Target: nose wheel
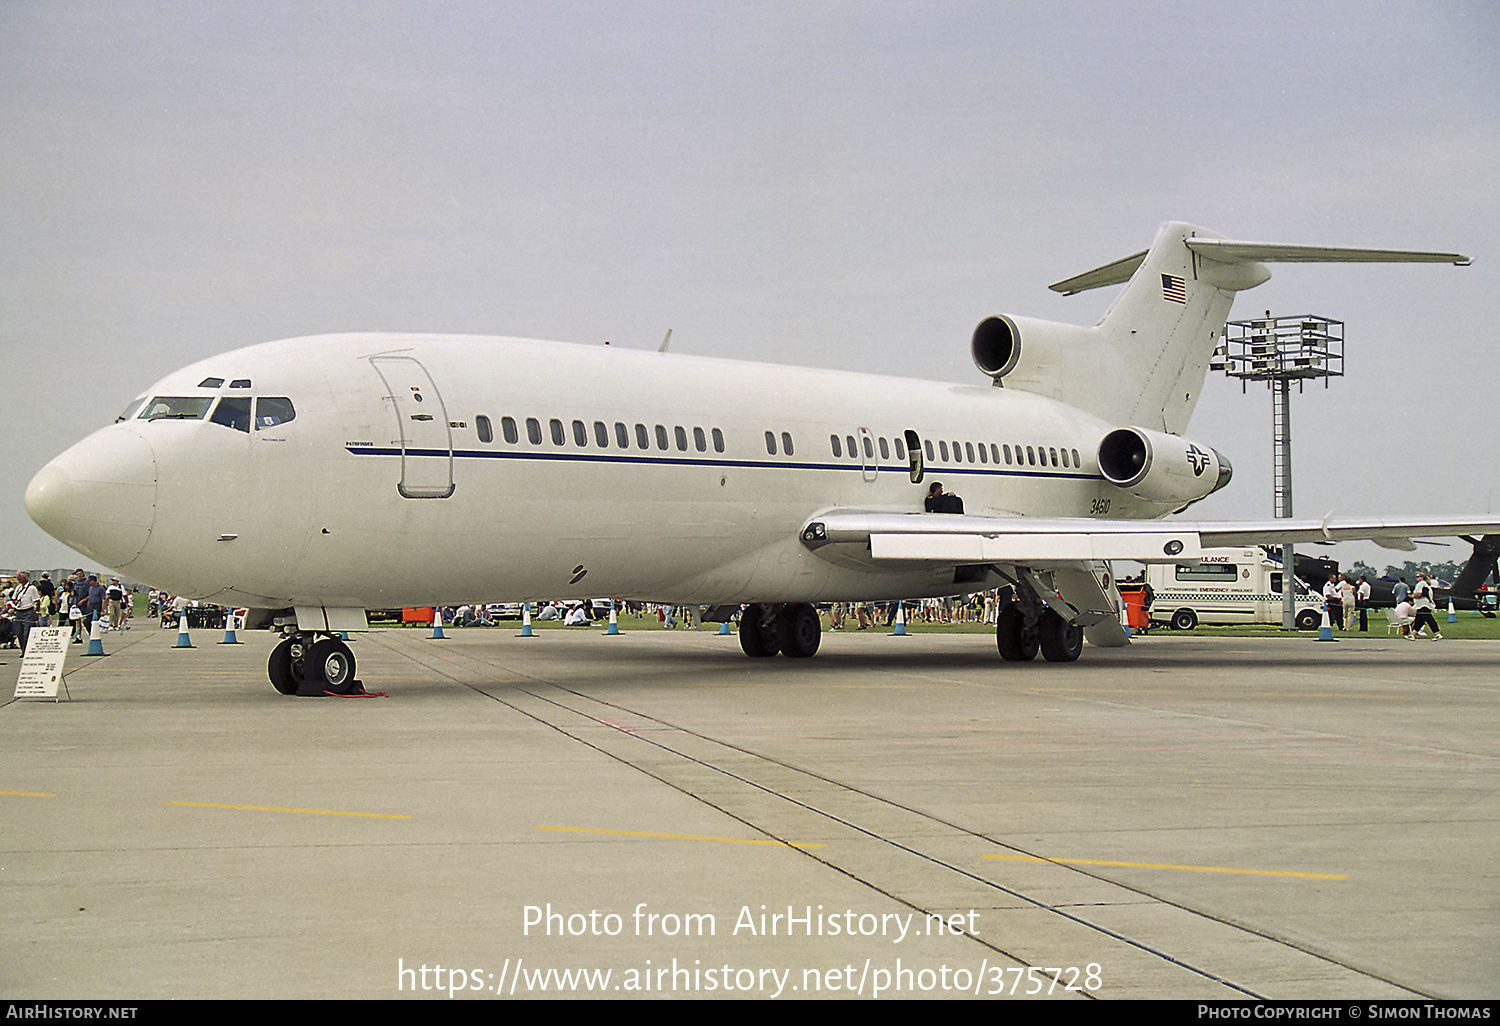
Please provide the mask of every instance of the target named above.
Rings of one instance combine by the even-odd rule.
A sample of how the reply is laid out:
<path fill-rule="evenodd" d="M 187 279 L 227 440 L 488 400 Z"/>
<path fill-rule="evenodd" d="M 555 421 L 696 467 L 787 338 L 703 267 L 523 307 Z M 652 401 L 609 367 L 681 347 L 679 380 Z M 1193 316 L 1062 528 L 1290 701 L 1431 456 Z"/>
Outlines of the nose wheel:
<path fill-rule="evenodd" d="M 296 634 L 282 640 L 273 650 L 268 661 L 268 676 L 274 688 L 281 694 L 306 696 L 345 695 L 356 693 L 361 686 L 355 678 L 355 657 L 347 644 L 340 638 Z"/>

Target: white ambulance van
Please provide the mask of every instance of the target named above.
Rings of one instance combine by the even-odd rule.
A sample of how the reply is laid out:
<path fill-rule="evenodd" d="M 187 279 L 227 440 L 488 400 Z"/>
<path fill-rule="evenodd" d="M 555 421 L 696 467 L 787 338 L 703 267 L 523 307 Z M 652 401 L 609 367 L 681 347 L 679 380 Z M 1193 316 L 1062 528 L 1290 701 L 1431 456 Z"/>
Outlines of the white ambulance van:
<path fill-rule="evenodd" d="M 1146 567 L 1145 579 L 1154 592 L 1150 615 L 1152 624 L 1167 624 L 1178 630 L 1190 630 L 1200 623 L 1213 625 L 1282 623 L 1282 567 L 1259 547 L 1205 549 L 1199 565 L 1150 564 Z M 1311 594 L 1301 580 L 1296 580 L 1296 627 L 1306 630 L 1320 626 L 1323 606 L 1322 596 Z"/>

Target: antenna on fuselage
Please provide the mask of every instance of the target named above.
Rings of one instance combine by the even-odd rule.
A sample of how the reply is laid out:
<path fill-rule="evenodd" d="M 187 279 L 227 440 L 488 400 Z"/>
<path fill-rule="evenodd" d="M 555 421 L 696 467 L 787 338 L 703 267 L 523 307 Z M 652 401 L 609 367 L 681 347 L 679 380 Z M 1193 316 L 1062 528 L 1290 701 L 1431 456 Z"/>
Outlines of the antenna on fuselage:
<path fill-rule="evenodd" d="M 662 353 L 667 352 L 670 344 L 672 333 L 672 329 L 669 328 L 660 346 L 658 351 Z"/>

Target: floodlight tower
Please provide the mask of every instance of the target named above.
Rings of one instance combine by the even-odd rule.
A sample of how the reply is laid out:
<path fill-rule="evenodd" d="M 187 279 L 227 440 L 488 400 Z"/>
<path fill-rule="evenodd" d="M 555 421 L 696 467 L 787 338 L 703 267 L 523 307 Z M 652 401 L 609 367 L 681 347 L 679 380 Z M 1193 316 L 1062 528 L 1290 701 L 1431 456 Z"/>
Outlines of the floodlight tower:
<path fill-rule="evenodd" d="M 1272 391 L 1273 449 L 1273 501 L 1275 518 L 1289 518 L 1293 515 L 1291 445 L 1291 383 L 1296 382 L 1300 393 L 1308 380 L 1322 379 L 1326 390 L 1329 378 L 1343 375 L 1344 322 L 1313 315 L 1273 317 L 1268 310 L 1263 318 L 1228 322 L 1220 345 L 1211 358 L 1210 367 L 1242 381 L 1242 392 L 1250 380 L 1264 381 Z M 1294 545 L 1282 545 L 1283 627 L 1290 630 L 1295 626 Z"/>

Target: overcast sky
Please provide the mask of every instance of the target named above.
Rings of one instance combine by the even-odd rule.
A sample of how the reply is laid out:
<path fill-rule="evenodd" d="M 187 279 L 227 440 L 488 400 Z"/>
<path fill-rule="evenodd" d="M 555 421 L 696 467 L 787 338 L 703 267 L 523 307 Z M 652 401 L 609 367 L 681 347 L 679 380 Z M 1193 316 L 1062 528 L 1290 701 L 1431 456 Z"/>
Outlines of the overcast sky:
<path fill-rule="evenodd" d="M 30 523 L 22 499 L 26 482 L 49 458 L 102 425 L 164 373 L 213 354 L 264 340 L 334 331 L 409 330 L 511 335 L 654 348 L 671 327 L 674 351 L 980 383 L 967 349 L 974 324 L 996 311 L 1093 324 L 1119 289 L 1060 298 L 1047 284 L 1146 247 L 1162 221 L 1187 220 L 1234 239 L 1462 250 L 1473 267 L 1277 265 L 1273 281 L 1241 296 L 1233 315 L 1317 313 L 1347 321 L 1347 377 L 1294 399 L 1296 512 L 1301 515 L 1495 512 L 1500 403 L 1495 317 L 1500 295 L 1500 4 L 1485 0 L 1307 2 L 975 2 L 856 0 L 581 2 L 0 0 L 0 345 L 8 388 L 0 408 L 0 565 L 73 566 L 80 560 Z M 1186 434 L 1223 452 L 1237 467 L 1233 485 L 1192 510 L 1203 519 L 1271 516 L 1270 397 L 1212 380 Z M 1335 556 L 1397 563 L 1409 555 L 1341 545 Z M 1418 558 L 1464 558 L 1464 549 L 1426 549 Z"/>

